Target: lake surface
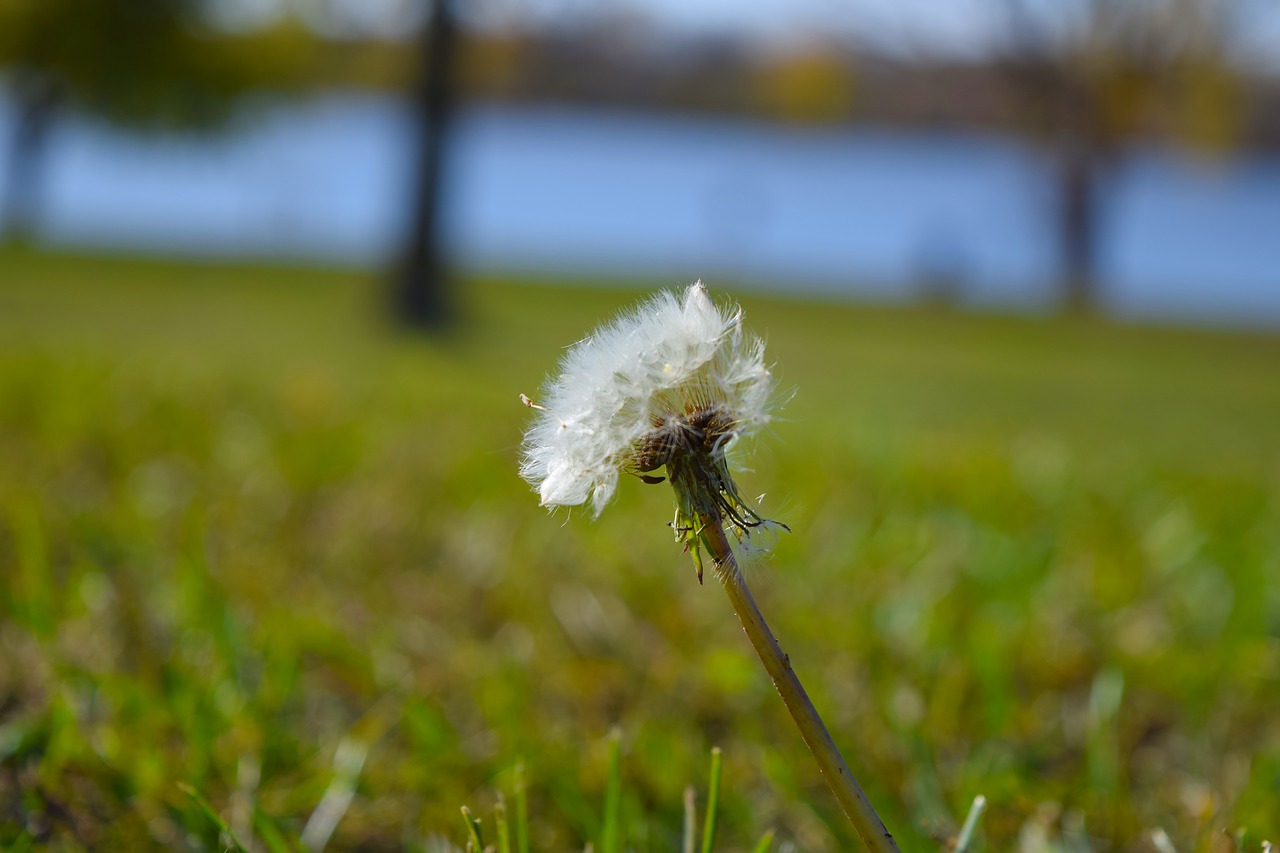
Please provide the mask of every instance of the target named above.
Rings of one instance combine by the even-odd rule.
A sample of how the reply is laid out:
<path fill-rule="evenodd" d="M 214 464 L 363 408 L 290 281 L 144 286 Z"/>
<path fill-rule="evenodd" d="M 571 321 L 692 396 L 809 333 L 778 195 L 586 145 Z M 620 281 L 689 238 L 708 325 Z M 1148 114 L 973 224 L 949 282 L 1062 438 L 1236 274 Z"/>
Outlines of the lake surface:
<path fill-rule="evenodd" d="M 484 106 L 469 108 L 458 125 L 448 178 L 448 229 L 456 257 L 469 267 L 651 277 L 656 284 L 729 278 L 749 286 L 866 298 L 907 299 L 926 289 L 949 289 L 970 303 L 1033 307 L 1051 304 L 1058 267 L 1051 220 L 1054 187 L 1050 161 L 1015 140 L 975 135 L 910 134 L 880 129 L 797 129 L 721 119 L 642 116 L 583 110 Z M 50 151 L 41 237 L 53 243 L 211 256 L 286 257 L 350 264 L 378 264 L 391 258 L 403 234 L 414 146 L 411 122 L 399 103 L 388 98 L 329 95 L 259 110 L 228 131 L 210 136 L 129 134 L 79 116 L 61 122 Z M 1280 324 L 1280 157 L 1201 163 L 1169 151 L 1143 150 L 1121 161 L 1107 187 L 1102 254 L 1104 301 L 1117 314 Z M 0 90 L 0 157 L 11 142 L 12 108 Z"/>

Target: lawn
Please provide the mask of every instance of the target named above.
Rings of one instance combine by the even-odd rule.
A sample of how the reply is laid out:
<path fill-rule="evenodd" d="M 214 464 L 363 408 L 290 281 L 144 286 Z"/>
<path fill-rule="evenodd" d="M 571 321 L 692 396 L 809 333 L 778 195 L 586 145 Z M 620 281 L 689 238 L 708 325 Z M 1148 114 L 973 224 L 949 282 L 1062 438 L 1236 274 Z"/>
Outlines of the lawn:
<path fill-rule="evenodd" d="M 747 851 L 771 828 L 779 850 L 854 850 L 858 846 L 713 580 L 701 587 L 670 535 L 671 490 L 629 479 L 599 521 L 582 512 L 548 514 L 515 472 L 527 393 L 533 395 L 566 346 L 659 281 L 611 285 L 476 277 L 459 283 L 461 323 L 448 337 L 415 339 L 384 322 L 379 279 L 365 272 L 58 256 L 9 249 L 0 263 L 0 846 L 73 850 L 224 849 L 232 833 L 248 849 L 446 849 L 464 844 L 464 803 L 491 829 L 499 792 L 510 802 L 523 763 L 533 850 L 599 848 L 612 729 L 621 732 L 621 833 L 624 850 L 678 850 L 686 785 L 706 801 L 708 752 L 719 745 L 725 762 L 718 851 Z M 1256 850 L 1280 825 L 1280 336 L 783 300 L 742 293 L 749 326 L 765 336 L 782 386 L 793 394 L 764 435 L 738 456 L 744 489 L 793 530 L 748 572 L 760 603 L 851 765 L 905 850 L 936 849 L 954 836 L 975 794 L 988 798 L 979 850 L 1155 850 L 1158 831 L 1179 851 Z"/>

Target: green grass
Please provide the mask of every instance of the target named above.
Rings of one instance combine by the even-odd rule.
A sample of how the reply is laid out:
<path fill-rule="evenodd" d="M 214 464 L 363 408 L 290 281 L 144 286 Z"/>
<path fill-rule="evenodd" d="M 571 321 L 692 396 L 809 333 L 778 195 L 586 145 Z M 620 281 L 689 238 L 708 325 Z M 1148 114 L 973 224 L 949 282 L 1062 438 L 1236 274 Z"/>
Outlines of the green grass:
<path fill-rule="evenodd" d="M 304 837 L 333 849 L 433 849 L 435 836 L 466 844 L 458 809 L 467 804 L 491 838 L 497 798 L 527 784 L 529 850 L 600 849 L 604 822 L 620 850 L 679 850 L 687 785 L 704 786 L 710 748 L 723 748 L 715 848 L 752 851 L 766 831 L 804 851 L 856 849 L 853 838 L 714 583 L 701 588 L 671 539 L 669 490 L 629 481 L 603 517 L 544 513 L 514 470 L 530 395 L 565 347 L 639 292 L 484 279 L 462 284 L 464 324 L 447 341 L 412 340 L 382 322 L 377 278 L 363 273 L 7 253 L 0 261 L 0 844 L 18 849 L 295 849 Z M 763 609 L 870 797 L 908 851 L 955 836 L 976 794 L 989 803 L 972 849 L 1146 849 L 1158 828 L 1181 850 L 1215 850 L 1225 830 L 1254 850 L 1280 826 L 1280 338 L 1049 319 L 804 303 L 743 296 L 750 326 L 765 334 L 790 401 L 744 462 L 743 487 L 794 530 L 750 576 Z M 610 730 L 622 731 L 618 787 L 610 787 Z"/>

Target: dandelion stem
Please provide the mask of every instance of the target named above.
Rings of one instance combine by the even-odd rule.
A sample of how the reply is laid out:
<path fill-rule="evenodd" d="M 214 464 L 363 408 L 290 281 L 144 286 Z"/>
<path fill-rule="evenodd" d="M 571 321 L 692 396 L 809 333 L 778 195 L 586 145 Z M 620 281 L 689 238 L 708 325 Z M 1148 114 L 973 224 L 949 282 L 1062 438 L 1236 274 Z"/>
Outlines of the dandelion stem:
<path fill-rule="evenodd" d="M 702 535 L 717 567 L 719 576 L 740 622 L 817 763 L 821 773 L 843 810 L 868 849 L 874 853 L 898 853 L 899 849 L 845 761 L 761 613 L 740 571 L 720 519 L 704 515 Z"/>

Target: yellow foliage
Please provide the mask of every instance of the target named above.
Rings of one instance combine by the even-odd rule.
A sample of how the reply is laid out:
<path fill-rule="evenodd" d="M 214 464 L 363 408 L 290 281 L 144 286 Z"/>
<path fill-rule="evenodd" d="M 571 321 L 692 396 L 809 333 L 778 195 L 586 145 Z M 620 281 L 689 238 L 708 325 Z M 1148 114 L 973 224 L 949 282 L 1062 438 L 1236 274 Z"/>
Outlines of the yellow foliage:
<path fill-rule="evenodd" d="M 1219 62 L 1189 61 L 1179 67 L 1174 77 L 1176 111 L 1172 117 L 1174 136 L 1199 152 L 1212 155 L 1221 154 L 1239 145 L 1243 122 L 1244 98 L 1241 81 Z"/>
<path fill-rule="evenodd" d="M 468 91 L 491 93 L 509 90 L 521 76 L 526 58 L 526 40 L 518 35 L 502 35 L 494 34 L 482 39 L 472 38 L 463 41 L 460 59 L 460 75 L 463 88 Z"/>
<path fill-rule="evenodd" d="M 753 99 L 764 114 L 784 121 L 803 122 L 828 122 L 840 120 L 850 116 L 855 87 L 849 67 L 838 57 L 828 52 L 791 53 L 762 66 L 755 75 Z"/>
<path fill-rule="evenodd" d="M 1154 90 L 1155 82 L 1146 70 L 1133 66 L 1110 68 L 1106 73 L 1099 75 L 1094 84 L 1104 129 L 1111 136 L 1128 136 L 1140 132 L 1151 119 L 1158 94 Z"/>

